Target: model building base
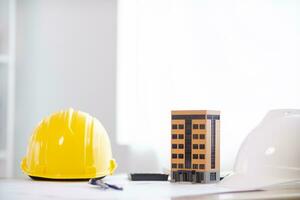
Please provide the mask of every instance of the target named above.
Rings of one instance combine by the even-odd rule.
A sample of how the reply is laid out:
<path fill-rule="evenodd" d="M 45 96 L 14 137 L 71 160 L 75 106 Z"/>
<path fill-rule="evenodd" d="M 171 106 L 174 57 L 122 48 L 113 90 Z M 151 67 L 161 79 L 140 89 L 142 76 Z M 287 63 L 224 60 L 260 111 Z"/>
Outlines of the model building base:
<path fill-rule="evenodd" d="M 200 172 L 192 171 L 182 170 L 180 171 L 172 172 L 171 181 L 174 182 L 184 182 L 203 183 L 211 183 L 216 182 L 220 180 L 220 173 L 218 172 Z"/>

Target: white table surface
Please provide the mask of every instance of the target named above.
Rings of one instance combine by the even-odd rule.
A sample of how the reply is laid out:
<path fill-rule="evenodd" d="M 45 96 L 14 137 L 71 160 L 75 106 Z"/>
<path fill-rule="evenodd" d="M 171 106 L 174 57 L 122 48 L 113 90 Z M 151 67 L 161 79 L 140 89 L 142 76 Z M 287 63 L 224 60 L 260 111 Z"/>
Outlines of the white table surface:
<path fill-rule="evenodd" d="M 28 199 L 32 200 L 61 199 L 65 200 L 74 199 L 300 199 L 300 193 L 299 189 L 290 189 L 266 191 L 262 191 L 235 193 L 225 193 L 234 191 L 235 190 L 220 187 L 215 184 L 200 184 L 180 183 L 162 182 L 152 181 L 148 182 L 142 181 L 129 181 L 125 175 L 118 175 L 110 177 L 105 177 L 105 182 L 119 185 L 124 187 L 124 191 L 118 191 L 110 189 L 105 191 L 101 190 L 97 187 L 89 185 L 86 181 L 84 182 L 34 181 L 29 178 L 25 179 L 0 179 L 0 200 L 5 199 L 9 200 L 20 199 L 24 200 Z"/>

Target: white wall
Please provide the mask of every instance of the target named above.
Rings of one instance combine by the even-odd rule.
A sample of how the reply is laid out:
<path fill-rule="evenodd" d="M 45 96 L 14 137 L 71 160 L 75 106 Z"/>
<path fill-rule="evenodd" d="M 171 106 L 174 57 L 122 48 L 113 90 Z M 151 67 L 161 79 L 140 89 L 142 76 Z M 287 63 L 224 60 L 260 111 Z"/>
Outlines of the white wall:
<path fill-rule="evenodd" d="M 139 145 L 141 149 L 148 149 L 155 152 L 149 159 L 157 159 L 160 167 L 170 168 L 170 111 L 174 109 L 214 109 L 221 110 L 221 170 L 231 170 L 238 150 L 241 143 L 246 136 L 259 122 L 268 110 L 279 108 L 300 108 L 300 48 L 300 6 L 299 1 L 272 0 L 252 0 L 248 1 L 222 0 L 120 0 L 118 6 L 118 95 L 117 104 L 119 116 L 117 121 L 118 139 L 122 144 Z M 148 161 L 145 166 L 153 163 Z"/>
<path fill-rule="evenodd" d="M 16 130 L 15 153 L 15 175 L 20 176 L 21 172 L 19 164 L 26 151 L 27 141 L 33 129 L 40 120 L 52 112 L 60 109 L 72 107 L 88 112 L 100 119 L 109 133 L 115 148 L 115 118 L 116 114 L 115 105 L 116 53 L 116 0 L 18 0 L 17 5 L 17 52 L 16 75 Z"/>

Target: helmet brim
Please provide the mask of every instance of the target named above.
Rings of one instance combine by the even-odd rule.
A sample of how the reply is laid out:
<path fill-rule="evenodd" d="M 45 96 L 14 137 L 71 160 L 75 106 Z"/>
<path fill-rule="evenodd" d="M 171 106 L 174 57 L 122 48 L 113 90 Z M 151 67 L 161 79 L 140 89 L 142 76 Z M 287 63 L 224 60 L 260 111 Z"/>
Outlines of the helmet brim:
<path fill-rule="evenodd" d="M 48 178 L 33 176 L 31 176 L 29 175 L 30 178 L 34 180 L 41 181 L 87 181 L 91 179 L 88 178 L 83 178 L 67 179 L 62 179 Z M 96 178 L 98 179 L 103 179 L 105 176 L 101 177 Z"/>
<path fill-rule="evenodd" d="M 234 173 L 230 175 L 225 177 L 224 178 L 224 179 L 217 184 L 218 186 L 223 187 L 234 189 L 243 190 L 258 190 L 274 186 L 280 184 L 288 183 L 290 182 L 297 181 L 297 179 L 285 179 L 273 176 L 274 177 L 268 176 L 262 176 L 260 175 L 256 176 L 252 174 L 252 175 L 243 174 L 239 173 Z"/>

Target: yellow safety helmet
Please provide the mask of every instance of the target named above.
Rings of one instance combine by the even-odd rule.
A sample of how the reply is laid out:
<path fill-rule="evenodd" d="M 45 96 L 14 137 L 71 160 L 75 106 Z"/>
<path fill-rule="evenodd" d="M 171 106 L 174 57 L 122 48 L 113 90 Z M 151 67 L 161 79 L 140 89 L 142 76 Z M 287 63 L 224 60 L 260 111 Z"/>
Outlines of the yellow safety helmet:
<path fill-rule="evenodd" d="M 29 141 L 26 157 L 22 160 L 21 167 L 24 173 L 25 173 L 31 177 L 39 178 L 58 179 L 85 179 L 103 177 L 113 173 L 117 166 L 115 161 L 112 156 L 110 141 L 106 131 L 100 122 L 95 118 L 86 113 L 71 109 L 63 111 L 57 112 L 43 119 L 35 129 Z"/>

